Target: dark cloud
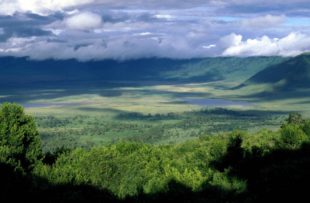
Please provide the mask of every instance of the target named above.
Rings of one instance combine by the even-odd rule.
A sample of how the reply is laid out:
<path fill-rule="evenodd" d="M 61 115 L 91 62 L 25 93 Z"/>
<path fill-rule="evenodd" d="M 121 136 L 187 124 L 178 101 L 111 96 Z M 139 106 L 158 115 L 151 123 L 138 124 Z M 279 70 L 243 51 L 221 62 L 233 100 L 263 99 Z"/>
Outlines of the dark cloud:
<path fill-rule="evenodd" d="M 40 16 L 35 14 L 25 13 L 27 14 L 18 13 L 12 16 L 0 16 L 0 26 L 2 29 L 4 34 L 0 37 L 0 41 L 4 41 L 11 37 L 24 37 L 41 36 L 45 36 L 53 34 L 49 31 L 45 30 L 41 27 L 52 22 L 56 20 L 57 19 L 61 19 L 62 17 L 58 14 L 53 15 L 46 17 Z"/>

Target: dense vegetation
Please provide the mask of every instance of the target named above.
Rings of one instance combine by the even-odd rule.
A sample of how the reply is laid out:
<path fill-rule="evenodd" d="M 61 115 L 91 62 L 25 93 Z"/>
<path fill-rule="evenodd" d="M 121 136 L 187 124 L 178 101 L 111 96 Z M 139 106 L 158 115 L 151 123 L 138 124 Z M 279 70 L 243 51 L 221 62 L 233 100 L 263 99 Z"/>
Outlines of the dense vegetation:
<path fill-rule="evenodd" d="M 310 86 L 309 80 L 310 80 L 310 54 L 303 54 L 296 57 L 290 59 L 282 63 L 271 66 L 259 72 L 247 80 L 244 84 L 263 83 L 268 83 L 279 90 L 286 90 L 284 91 L 292 90 L 296 90 L 296 88 L 309 88 Z"/>
<path fill-rule="evenodd" d="M 124 112 L 117 113 L 111 118 L 104 114 L 98 116 L 86 115 L 81 115 L 62 117 L 48 116 L 37 116 L 36 121 L 41 135 L 43 148 L 45 152 L 54 150 L 61 147 L 72 148 L 81 147 L 86 148 L 90 148 L 94 146 L 111 144 L 121 141 L 130 141 L 141 142 L 149 144 L 173 144 L 182 142 L 203 136 L 207 134 L 216 134 L 231 131 L 235 129 L 257 131 L 262 128 L 278 128 L 286 114 L 280 112 L 245 110 L 229 110 L 220 108 L 214 109 L 204 109 L 190 112 L 180 113 L 154 114 L 148 114 Z"/>
<path fill-rule="evenodd" d="M 308 196 L 307 190 L 310 179 L 310 121 L 304 119 L 298 114 L 291 114 L 278 131 L 263 130 L 254 134 L 250 134 L 238 131 L 211 136 L 207 136 L 179 144 L 159 146 L 133 142 L 121 142 L 107 146 L 88 149 L 60 149 L 52 153 L 47 153 L 42 157 L 38 134 L 32 118 L 24 114 L 22 108 L 14 104 L 3 104 L 0 111 L 0 156 L 1 200 L 13 200 L 22 197 L 26 200 L 36 200 L 52 202 L 91 201 L 98 202 L 111 201 L 119 201 L 156 202 L 165 200 L 187 202 L 265 202 L 273 200 L 278 202 L 297 201 Z"/>

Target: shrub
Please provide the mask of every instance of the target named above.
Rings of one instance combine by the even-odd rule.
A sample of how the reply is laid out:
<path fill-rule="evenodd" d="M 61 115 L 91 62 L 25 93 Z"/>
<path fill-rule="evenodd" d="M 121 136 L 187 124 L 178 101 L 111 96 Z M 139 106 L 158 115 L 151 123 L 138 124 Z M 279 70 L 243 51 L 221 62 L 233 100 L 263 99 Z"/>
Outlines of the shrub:
<path fill-rule="evenodd" d="M 310 120 L 309 120 L 305 121 L 305 122 L 303 126 L 303 130 L 308 137 L 310 137 Z"/>
<path fill-rule="evenodd" d="M 303 124 L 305 120 L 303 119 L 301 114 L 299 113 L 290 113 L 288 118 L 286 120 L 287 124 L 294 124 L 299 125 Z"/>
<path fill-rule="evenodd" d="M 297 125 L 293 124 L 289 124 L 284 126 L 283 126 L 281 130 L 281 138 L 280 142 L 281 146 L 285 148 L 292 148 L 294 149 L 300 147 L 300 146 L 303 142 L 307 140 L 307 137 L 303 130 Z"/>
<path fill-rule="evenodd" d="M 42 156 L 41 143 L 37 129 L 33 118 L 25 114 L 23 108 L 16 104 L 12 104 L 6 103 L 1 106 L 0 111 L 0 162 L 10 165 L 16 169 L 20 169 L 24 172 L 28 172 L 32 170 L 38 160 L 40 160 Z"/>

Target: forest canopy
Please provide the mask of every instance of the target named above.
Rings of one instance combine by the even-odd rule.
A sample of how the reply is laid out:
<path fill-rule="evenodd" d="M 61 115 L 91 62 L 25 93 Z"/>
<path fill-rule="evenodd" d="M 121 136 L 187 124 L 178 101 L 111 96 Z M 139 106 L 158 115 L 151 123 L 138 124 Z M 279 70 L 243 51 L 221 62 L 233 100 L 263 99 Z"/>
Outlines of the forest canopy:
<path fill-rule="evenodd" d="M 270 200 L 287 200 L 307 196 L 305 185 L 309 182 L 310 150 L 309 144 L 310 138 L 310 121 L 295 113 L 290 115 L 278 131 L 262 130 L 257 133 L 250 133 L 238 131 L 211 136 L 206 136 L 179 144 L 165 145 L 153 145 L 134 142 L 119 142 L 108 146 L 94 147 L 90 149 L 77 148 L 71 149 L 60 148 L 54 152 L 42 154 L 41 143 L 34 119 L 30 116 L 25 114 L 23 108 L 19 105 L 6 103 L 1 106 L 0 113 L 0 143 L 1 195 L 2 199 L 15 199 L 10 194 L 22 194 L 28 200 L 42 200 L 47 199 L 52 202 L 81 201 L 132 201 L 155 202 L 162 200 L 172 200 L 203 202 L 258 202 Z"/>

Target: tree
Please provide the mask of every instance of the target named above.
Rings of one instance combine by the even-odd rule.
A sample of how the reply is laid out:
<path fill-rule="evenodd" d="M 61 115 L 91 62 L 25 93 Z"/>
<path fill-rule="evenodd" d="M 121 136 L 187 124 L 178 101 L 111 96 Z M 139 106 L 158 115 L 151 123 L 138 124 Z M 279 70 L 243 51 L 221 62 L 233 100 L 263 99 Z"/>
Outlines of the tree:
<path fill-rule="evenodd" d="M 295 149 L 296 148 L 300 147 L 301 144 L 307 140 L 307 137 L 303 130 L 298 125 L 294 124 L 288 124 L 281 128 L 281 140 L 283 147 L 287 147 Z"/>
<path fill-rule="evenodd" d="M 306 120 L 303 126 L 303 130 L 308 137 L 310 137 L 310 120 Z"/>
<path fill-rule="evenodd" d="M 11 165 L 17 170 L 21 170 L 26 173 L 31 171 L 38 161 L 42 158 L 42 154 L 41 141 L 33 118 L 25 114 L 23 107 L 16 104 L 4 103 L 0 108 L 0 162 Z"/>
<path fill-rule="evenodd" d="M 288 118 L 286 120 L 287 124 L 293 124 L 300 125 L 304 123 L 306 121 L 301 117 L 303 116 L 299 113 L 290 113 Z"/>

